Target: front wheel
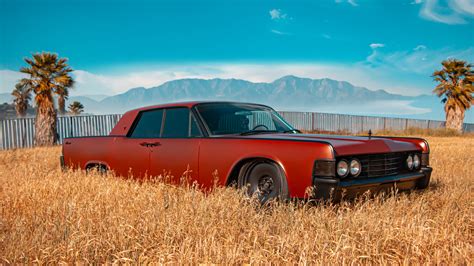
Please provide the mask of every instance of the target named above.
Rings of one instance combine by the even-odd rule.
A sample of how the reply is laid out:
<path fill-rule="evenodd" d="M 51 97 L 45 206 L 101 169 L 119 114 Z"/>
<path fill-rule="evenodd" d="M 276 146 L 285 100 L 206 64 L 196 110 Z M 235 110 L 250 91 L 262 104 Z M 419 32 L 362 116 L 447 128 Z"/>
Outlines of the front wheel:
<path fill-rule="evenodd" d="M 238 188 L 245 188 L 246 192 L 249 197 L 256 197 L 261 204 L 263 204 L 271 200 L 278 199 L 286 200 L 288 197 L 288 189 L 286 179 L 278 166 L 274 163 L 262 161 L 255 161 L 247 164 L 241 169 L 238 180 Z"/>

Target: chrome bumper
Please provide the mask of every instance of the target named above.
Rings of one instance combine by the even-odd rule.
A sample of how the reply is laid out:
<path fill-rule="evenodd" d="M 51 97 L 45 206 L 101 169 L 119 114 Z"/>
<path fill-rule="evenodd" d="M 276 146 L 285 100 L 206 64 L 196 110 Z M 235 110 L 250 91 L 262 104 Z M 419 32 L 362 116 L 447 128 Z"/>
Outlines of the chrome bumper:
<path fill-rule="evenodd" d="M 323 200 L 332 200 L 339 201 L 342 197 L 347 198 L 353 198 L 366 192 L 369 191 L 373 193 L 377 193 L 383 191 L 389 191 L 394 188 L 401 190 L 409 190 L 419 188 L 423 182 L 429 182 L 432 170 L 432 167 L 422 167 L 419 171 L 411 173 L 392 176 L 373 178 L 357 179 L 345 180 L 322 178 L 313 178 L 313 198 Z"/>

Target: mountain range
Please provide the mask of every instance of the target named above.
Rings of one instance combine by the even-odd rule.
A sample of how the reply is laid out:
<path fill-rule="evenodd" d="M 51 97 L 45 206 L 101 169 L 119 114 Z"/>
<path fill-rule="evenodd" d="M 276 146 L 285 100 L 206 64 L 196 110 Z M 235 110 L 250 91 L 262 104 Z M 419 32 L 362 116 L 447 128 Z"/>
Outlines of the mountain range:
<path fill-rule="evenodd" d="M 438 98 L 431 95 L 407 96 L 390 93 L 384 90 L 370 90 L 363 87 L 355 86 L 348 82 L 329 79 L 325 78 L 319 79 L 302 78 L 294 76 L 285 76 L 272 82 L 254 82 L 238 79 L 182 79 L 169 81 L 155 87 L 147 88 L 133 88 L 123 93 L 111 96 L 102 95 L 74 96 L 69 98 L 69 102 L 80 101 L 85 107 L 86 113 L 120 113 L 137 107 L 177 101 L 200 100 L 208 100 L 239 101 L 261 103 L 269 105 L 279 110 L 315 111 L 337 113 L 343 113 L 367 115 L 379 115 L 399 117 L 434 119 L 444 119 L 443 109 Z M 0 94 L 0 104 L 4 101 L 11 102 L 11 96 L 7 94 Z"/>

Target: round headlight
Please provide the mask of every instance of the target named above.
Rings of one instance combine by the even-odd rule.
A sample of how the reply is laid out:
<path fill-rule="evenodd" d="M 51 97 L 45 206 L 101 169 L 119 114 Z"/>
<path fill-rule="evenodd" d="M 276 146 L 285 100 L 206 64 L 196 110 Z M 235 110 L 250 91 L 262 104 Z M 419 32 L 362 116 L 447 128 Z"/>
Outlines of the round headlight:
<path fill-rule="evenodd" d="M 413 165 L 414 169 L 417 169 L 420 165 L 420 159 L 418 155 L 416 153 L 413 158 Z"/>
<path fill-rule="evenodd" d="M 413 157 L 410 155 L 409 155 L 406 160 L 407 166 L 411 171 L 413 168 Z"/>
<path fill-rule="evenodd" d="M 341 177 L 346 177 L 348 175 L 349 171 L 349 165 L 347 161 L 343 160 L 341 160 L 337 165 L 337 174 Z"/>
<path fill-rule="evenodd" d="M 359 175 L 360 174 L 362 169 L 360 161 L 353 159 L 350 163 L 350 171 L 351 175 L 355 177 Z"/>

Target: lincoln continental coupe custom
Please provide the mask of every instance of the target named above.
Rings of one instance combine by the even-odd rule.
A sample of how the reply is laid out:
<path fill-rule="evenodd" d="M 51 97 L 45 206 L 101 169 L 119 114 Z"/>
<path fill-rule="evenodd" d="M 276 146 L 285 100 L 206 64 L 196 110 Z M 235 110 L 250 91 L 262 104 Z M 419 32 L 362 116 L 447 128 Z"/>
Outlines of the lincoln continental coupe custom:
<path fill-rule="evenodd" d="M 64 168 L 79 168 L 87 170 L 97 168 L 101 171 L 112 171 L 118 175 L 141 179 L 168 173 L 172 183 L 179 183 L 184 172 L 191 182 L 196 182 L 204 189 L 211 189 L 217 181 L 218 185 L 245 188 L 250 196 L 255 196 L 263 202 L 275 198 L 286 199 L 293 198 L 340 199 L 342 195 L 353 197 L 368 190 L 377 191 L 395 188 L 400 190 L 423 189 L 428 186 L 432 170 L 429 166 L 429 147 L 427 141 L 417 138 L 302 134 L 288 123 L 273 109 L 264 105 L 232 102 L 187 102 L 159 105 L 137 109 L 126 112 L 108 136 L 68 138 L 64 140 L 61 163 Z"/>

